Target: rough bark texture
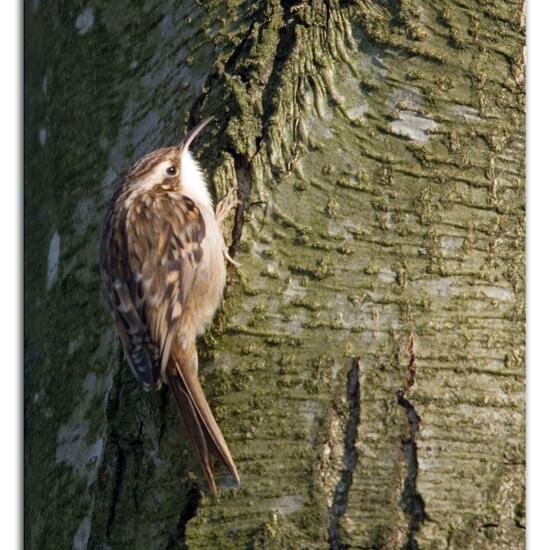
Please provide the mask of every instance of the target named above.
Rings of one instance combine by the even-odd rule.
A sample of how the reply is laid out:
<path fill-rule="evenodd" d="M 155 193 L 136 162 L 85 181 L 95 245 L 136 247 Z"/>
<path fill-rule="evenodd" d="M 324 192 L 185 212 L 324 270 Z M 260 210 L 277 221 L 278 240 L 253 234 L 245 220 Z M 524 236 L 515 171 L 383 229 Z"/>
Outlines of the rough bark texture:
<path fill-rule="evenodd" d="M 25 538 L 28 549 L 88 548 L 199 549 L 221 548 L 516 549 L 524 546 L 524 9 L 521 2 L 505 0 L 418 0 L 202 2 L 103 0 L 80 2 L 29 0 L 25 6 Z M 97 247 L 106 202 L 130 163 L 149 150 L 178 141 L 187 127 L 210 114 L 219 120 L 194 147 L 218 198 L 236 183 L 241 201 L 229 238 L 241 268 L 232 268 L 223 308 L 201 345 L 201 367 L 205 389 L 239 466 L 243 487 L 235 490 L 221 471 L 219 499 L 203 495 L 200 478 L 168 393 L 142 393 L 121 358 L 99 287 Z"/>

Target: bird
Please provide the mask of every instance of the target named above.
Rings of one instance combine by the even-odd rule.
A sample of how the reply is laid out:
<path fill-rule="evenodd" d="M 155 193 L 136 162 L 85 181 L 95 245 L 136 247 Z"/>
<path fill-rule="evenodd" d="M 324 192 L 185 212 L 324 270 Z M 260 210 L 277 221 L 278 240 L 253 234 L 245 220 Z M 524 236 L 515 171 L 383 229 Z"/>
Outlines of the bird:
<path fill-rule="evenodd" d="M 168 385 L 175 399 L 179 413 L 211 492 L 215 496 L 214 459 L 221 460 L 239 487 L 239 475 L 229 448 L 209 406 L 198 377 L 198 358 L 196 340 L 210 324 L 220 303 L 226 282 L 226 261 L 235 262 L 229 255 L 221 228 L 222 221 L 239 205 L 233 188 L 214 210 L 211 195 L 200 167 L 189 151 L 192 142 L 213 118 L 209 117 L 192 129 L 180 144 L 175 146 L 159 148 L 145 155 L 132 166 L 113 195 L 105 219 L 100 246 L 100 266 L 103 289 L 126 360 L 135 378 L 145 390 Z"/>

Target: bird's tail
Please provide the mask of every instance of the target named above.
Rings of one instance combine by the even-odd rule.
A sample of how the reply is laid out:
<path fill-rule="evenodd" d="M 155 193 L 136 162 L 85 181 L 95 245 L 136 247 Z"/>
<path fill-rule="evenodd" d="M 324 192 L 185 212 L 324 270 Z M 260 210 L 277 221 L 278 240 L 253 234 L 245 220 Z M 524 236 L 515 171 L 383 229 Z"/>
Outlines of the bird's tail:
<path fill-rule="evenodd" d="M 172 350 L 172 357 L 168 365 L 166 372 L 167 381 L 176 400 L 181 417 L 212 494 L 216 495 L 216 487 L 214 478 L 212 457 L 218 458 L 228 469 L 238 486 L 240 482 L 239 476 L 230 452 L 222 433 L 215 420 L 207 401 L 199 381 L 197 369 L 198 365 L 197 353 L 195 348 L 183 351 L 176 345 Z"/>

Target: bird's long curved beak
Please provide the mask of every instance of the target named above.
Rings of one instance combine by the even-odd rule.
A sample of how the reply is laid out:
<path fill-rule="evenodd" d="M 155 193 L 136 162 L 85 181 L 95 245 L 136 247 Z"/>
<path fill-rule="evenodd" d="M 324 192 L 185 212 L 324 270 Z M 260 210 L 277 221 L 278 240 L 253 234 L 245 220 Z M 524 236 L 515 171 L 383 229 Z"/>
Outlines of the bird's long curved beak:
<path fill-rule="evenodd" d="M 209 117 L 194 127 L 186 136 L 180 145 L 180 150 L 182 155 L 188 150 L 190 146 L 193 141 L 198 135 L 215 117 Z"/>

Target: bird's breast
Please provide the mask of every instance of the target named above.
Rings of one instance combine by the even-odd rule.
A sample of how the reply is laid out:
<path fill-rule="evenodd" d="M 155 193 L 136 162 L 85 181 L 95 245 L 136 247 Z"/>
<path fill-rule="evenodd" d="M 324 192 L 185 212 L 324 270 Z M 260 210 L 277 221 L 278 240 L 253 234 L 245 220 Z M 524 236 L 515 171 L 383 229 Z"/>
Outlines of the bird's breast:
<path fill-rule="evenodd" d="M 223 254 L 223 240 L 217 223 L 215 219 L 213 211 L 200 208 L 205 224 L 205 236 L 201 244 L 202 252 L 202 258 L 198 266 L 192 289 L 189 295 L 189 300 L 185 318 L 182 329 L 188 333 L 190 327 L 195 336 L 201 335 L 211 322 L 220 303 L 226 281 L 226 273 L 225 260 Z"/>

